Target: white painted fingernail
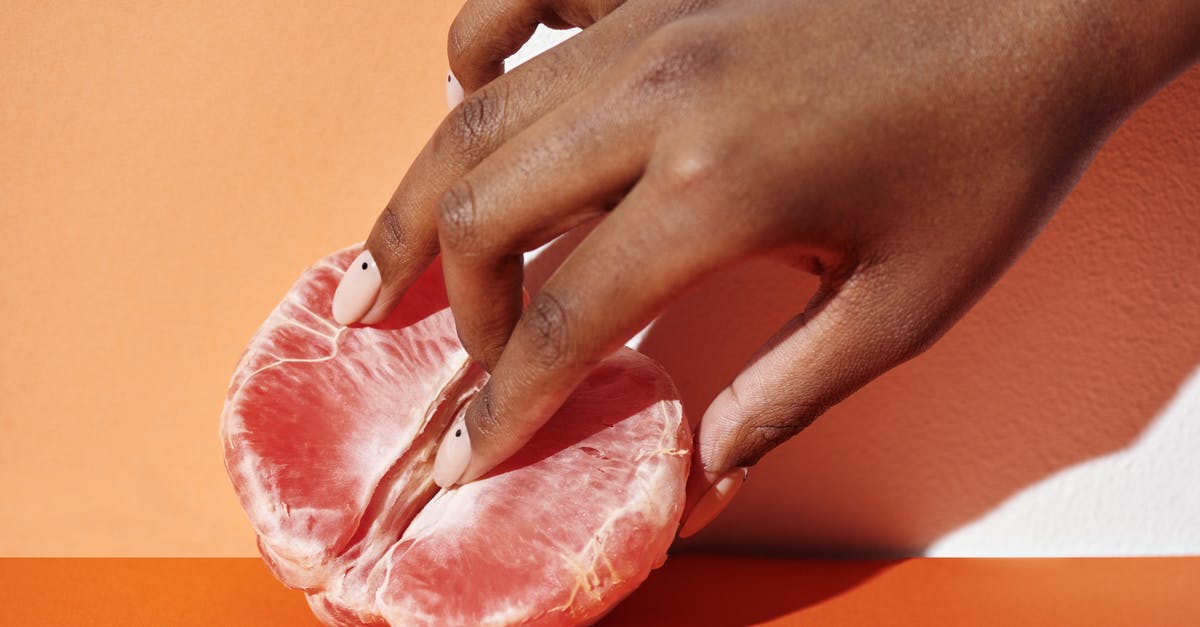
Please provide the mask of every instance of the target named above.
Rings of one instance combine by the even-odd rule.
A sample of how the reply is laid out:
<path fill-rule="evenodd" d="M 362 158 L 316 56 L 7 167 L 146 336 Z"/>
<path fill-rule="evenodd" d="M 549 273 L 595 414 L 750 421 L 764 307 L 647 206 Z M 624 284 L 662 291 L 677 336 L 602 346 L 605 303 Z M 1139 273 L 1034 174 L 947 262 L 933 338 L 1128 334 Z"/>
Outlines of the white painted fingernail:
<path fill-rule="evenodd" d="M 381 276 L 376 263 L 369 251 L 363 251 L 348 267 L 334 294 L 332 305 L 333 318 L 340 324 L 349 325 L 358 321 L 375 305 L 381 286 Z"/>
<path fill-rule="evenodd" d="M 681 527 L 679 534 L 680 538 L 686 538 L 700 531 L 721 513 L 729 504 L 745 482 L 748 476 L 748 468 L 738 467 L 726 473 L 714 482 L 708 490 L 698 501 L 688 518 Z"/>
<path fill-rule="evenodd" d="M 464 91 L 458 79 L 454 76 L 452 72 L 448 72 L 446 87 L 446 98 L 449 109 L 453 109 L 459 105 L 464 99 Z"/>
<path fill-rule="evenodd" d="M 456 484 L 465 472 L 471 459 L 471 449 L 468 431 L 464 422 L 460 420 L 451 429 L 443 439 L 439 446 L 434 465 L 434 481 L 439 487 L 448 488 Z"/>

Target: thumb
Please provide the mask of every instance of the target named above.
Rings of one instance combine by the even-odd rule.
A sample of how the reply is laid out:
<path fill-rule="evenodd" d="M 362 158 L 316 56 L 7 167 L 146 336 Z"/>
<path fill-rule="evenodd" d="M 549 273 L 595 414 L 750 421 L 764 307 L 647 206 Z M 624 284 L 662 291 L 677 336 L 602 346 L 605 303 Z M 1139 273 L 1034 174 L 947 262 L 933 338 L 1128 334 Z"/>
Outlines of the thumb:
<path fill-rule="evenodd" d="M 762 346 L 743 371 L 715 398 L 703 416 L 697 438 L 698 459 L 688 485 L 688 504 L 680 534 L 684 538 L 699 531 L 725 509 L 746 478 L 747 472 L 761 457 L 809 425 L 826 410 L 880 374 L 922 351 L 941 332 L 935 316 L 922 315 L 912 304 L 925 302 L 911 284 L 897 284 L 886 280 L 881 272 L 858 272 L 837 289 L 824 285 L 804 312 L 786 324 Z"/>

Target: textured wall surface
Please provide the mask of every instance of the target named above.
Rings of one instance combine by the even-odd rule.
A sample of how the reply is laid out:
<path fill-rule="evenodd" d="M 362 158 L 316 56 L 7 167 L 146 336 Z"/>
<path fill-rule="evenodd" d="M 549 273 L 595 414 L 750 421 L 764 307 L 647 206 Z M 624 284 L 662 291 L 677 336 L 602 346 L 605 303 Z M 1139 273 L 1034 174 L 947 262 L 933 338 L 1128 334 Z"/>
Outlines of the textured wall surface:
<path fill-rule="evenodd" d="M 361 238 L 443 112 L 444 37 L 455 3 L 401 2 L 355 5 L 208 3 L 198 8 L 145 0 L 118 8 L 84 3 L 9 3 L 0 24 L 0 348 L 0 489 L 0 555 L 250 555 L 253 539 L 224 476 L 216 427 L 227 378 L 245 342 L 302 268 L 326 252 Z M 996 288 L 934 349 L 869 386 L 759 465 L 733 508 L 690 545 L 793 552 L 1096 553 L 1200 552 L 1195 526 L 1200 412 L 1194 386 L 1180 391 L 1200 360 L 1200 68 L 1165 89 L 1121 128 L 1040 239 Z M 806 302 L 813 280 L 761 261 L 730 269 L 678 303 L 639 339 L 641 347 L 672 370 L 696 416 L 761 341 Z"/>
<path fill-rule="evenodd" d="M 1195 371 L 1176 398 L 1132 443 L 1122 449 L 1070 466 L 1045 478 L 1019 492 L 982 517 L 938 539 L 926 552 L 935 556 L 1017 556 L 1195 554 L 1200 550 L 1200 488 L 1193 478 L 1200 477 L 1200 457 L 1195 453 L 1200 434 L 1200 371 Z"/>

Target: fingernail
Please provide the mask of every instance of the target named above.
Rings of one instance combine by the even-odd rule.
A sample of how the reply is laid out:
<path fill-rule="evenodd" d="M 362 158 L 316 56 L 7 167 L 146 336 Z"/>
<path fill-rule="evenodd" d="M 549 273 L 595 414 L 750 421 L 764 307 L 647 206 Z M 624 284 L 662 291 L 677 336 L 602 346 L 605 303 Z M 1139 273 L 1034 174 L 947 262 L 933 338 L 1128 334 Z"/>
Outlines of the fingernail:
<path fill-rule="evenodd" d="M 348 267 L 334 294 L 332 305 L 333 318 L 340 324 L 348 325 L 359 321 L 371 308 L 376 302 L 381 286 L 381 275 L 370 251 L 363 251 Z"/>
<path fill-rule="evenodd" d="M 446 96 L 448 107 L 452 110 L 464 100 L 464 91 L 461 85 L 452 72 L 448 72 L 446 87 Z"/>
<path fill-rule="evenodd" d="M 448 488 L 456 484 L 462 476 L 466 470 L 471 458 L 471 449 L 468 432 L 464 421 L 460 420 L 452 428 L 443 439 L 439 446 L 434 465 L 434 481 L 439 487 Z"/>
<path fill-rule="evenodd" d="M 716 480 L 698 501 L 688 518 L 681 527 L 679 534 L 680 538 L 686 538 L 700 531 L 721 513 L 728 505 L 745 482 L 748 476 L 748 468 L 739 467 L 731 470 Z"/>

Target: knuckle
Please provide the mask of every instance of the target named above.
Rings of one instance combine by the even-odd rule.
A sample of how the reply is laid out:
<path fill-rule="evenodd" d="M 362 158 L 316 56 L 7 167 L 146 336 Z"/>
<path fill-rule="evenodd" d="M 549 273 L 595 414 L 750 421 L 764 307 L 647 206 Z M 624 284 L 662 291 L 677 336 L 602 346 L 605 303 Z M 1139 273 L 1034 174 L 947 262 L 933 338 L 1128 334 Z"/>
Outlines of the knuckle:
<path fill-rule="evenodd" d="M 477 91 L 462 102 L 449 119 L 438 139 L 441 148 L 459 154 L 468 162 L 477 161 L 477 156 L 484 154 L 494 145 L 505 116 L 505 88 L 498 83 L 494 83 Z"/>
<path fill-rule="evenodd" d="M 731 435 L 732 449 L 730 459 L 734 466 L 753 466 L 765 455 L 809 426 L 828 409 L 829 404 L 819 400 L 787 398 L 767 398 L 751 402 L 735 382 L 729 389 L 733 410 L 730 414 L 719 417 L 723 431 Z"/>
<path fill-rule="evenodd" d="M 568 310 L 559 298 L 543 290 L 530 303 L 524 314 L 526 339 L 538 366 L 547 369 L 555 369 L 567 362 L 571 356 L 570 327 L 571 323 Z"/>
<path fill-rule="evenodd" d="M 450 187 L 439 200 L 438 217 L 439 235 L 443 249 L 452 251 L 470 248 L 477 242 L 479 233 L 479 219 L 473 186 L 463 178 Z"/>
<path fill-rule="evenodd" d="M 381 249 L 384 254 L 376 256 L 379 263 L 385 265 L 392 260 L 404 260 L 412 257 L 412 245 L 407 234 L 407 230 L 404 226 L 404 221 L 390 203 L 381 214 L 371 238 L 370 247 L 378 253 Z"/>
<path fill-rule="evenodd" d="M 760 416 L 752 422 L 744 423 L 737 432 L 736 440 L 739 444 L 734 463 L 739 466 L 753 466 L 765 455 L 793 437 L 810 425 L 827 409 L 823 404 L 803 402 L 780 411 L 774 415 Z"/>
<path fill-rule="evenodd" d="M 723 52 L 718 31 L 692 18 L 684 18 L 659 29 L 646 42 L 632 79 L 632 90 L 638 94 L 673 100 L 684 95 L 687 90 L 699 88 L 704 78 L 711 75 L 721 63 Z"/>
<path fill-rule="evenodd" d="M 492 394 L 490 386 L 485 386 L 481 389 L 479 410 L 469 417 L 478 435 L 487 440 L 493 440 L 501 437 L 505 434 L 506 426 L 497 416 L 494 406 L 494 394 Z"/>
<path fill-rule="evenodd" d="M 718 192 L 725 187 L 724 181 L 729 169 L 729 158 L 728 151 L 715 141 L 691 144 L 690 146 L 669 152 L 658 166 L 658 174 L 666 191 L 676 196 L 696 194 L 700 197 L 711 195 L 703 192 Z"/>

